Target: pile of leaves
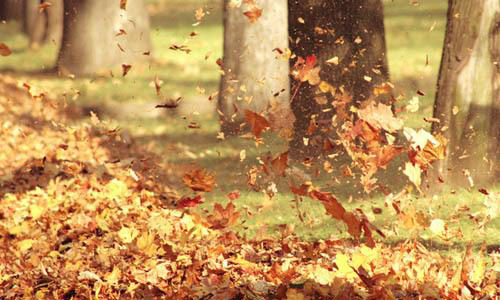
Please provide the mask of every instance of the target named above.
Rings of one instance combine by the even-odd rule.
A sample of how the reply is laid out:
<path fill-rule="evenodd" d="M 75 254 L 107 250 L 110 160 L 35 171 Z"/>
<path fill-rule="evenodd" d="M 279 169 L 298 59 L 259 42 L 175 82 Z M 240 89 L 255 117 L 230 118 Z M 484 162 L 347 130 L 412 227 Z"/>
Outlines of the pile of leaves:
<path fill-rule="evenodd" d="M 225 206 L 216 203 L 213 210 L 201 215 L 171 205 L 173 197 L 186 208 L 197 202 L 199 198 L 176 199 L 175 192 L 167 186 L 170 177 L 177 176 L 173 166 L 165 165 L 149 151 L 92 116 L 90 124 L 83 121 L 74 122 L 79 111 L 69 114 L 64 101 L 52 101 L 29 84 L 5 77 L 0 77 L 0 216 L 0 297 L 6 299 L 32 298 L 45 299 L 77 299 L 86 298 L 113 299 L 170 297 L 180 299 L 394 299 L 423 297 L 428 299 L 495 296 L 498 288 L 495 270 L 498 270 L 498 262 L 488 267 L 482 252 L 474 254 L 469 250 L 457 264 L 431 252 L 418 242 L 407 242 L 392 248 L 375 243 L 361 246 L 349 240 L 333 240 L 305 242 L 297 238 L 289 227 L 284 227 L 279 238 L 246 239 L 231 230 L 241 215 L 231 201 Z M 184 181 L 195 191 L 209 191 L 214 184 L 200 183 L 197 178 L 208 177 L 197 170 L 184 176 Z M 304 188 L 296 191 L 331 205 L 339 204 L 331 194 Z M 337 218 L 348 224 L 349 212 L 343 211 Z M 359 218 L 361 228 L 371 226 Z M 338 214 L 339 209 L 332 208 L 331 213 Z"/>

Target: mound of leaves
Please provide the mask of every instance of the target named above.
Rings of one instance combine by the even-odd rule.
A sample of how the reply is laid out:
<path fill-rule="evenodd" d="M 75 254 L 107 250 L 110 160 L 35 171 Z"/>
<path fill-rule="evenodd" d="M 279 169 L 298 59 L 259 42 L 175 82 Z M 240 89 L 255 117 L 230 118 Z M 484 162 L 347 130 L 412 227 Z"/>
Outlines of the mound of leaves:
<path fill-rule="evenodd" d="M 241 215 L 231 202 L 224 206 L 217 203 L 206 215 L 198 215 L 169 205 L 173 192 L 166 184 L 171 176 L 182 176 L 171 170 L 176 166 L 165 165 L 147 149 L 120 135 L 118 130 L 108 127 L 93 116 L 90 123 L 73 121 L 80 114 L 77 110 L 69 114 L 64 102 L 52 101 L 29 85 L 3 76 L 0 85 L 0 244 L 0 299 L 36 298 L 41 299 L 152 299 L 161 297 L 179 299 L 390 299 L 424 298 L 431 299 L 495 296 L 498 288 L 494 269 L 486 268 L 486 259 L 479 253 L 467 252 L 458 264 L 430 252 L 418 242 L 407 242 L 391 248 L 376 243 L 370 247 L 345 240 L 306 242 L 299 240 L 288 227 L 283 228 L 280 237 L 249 240 L 238 235 L 231 228 Z M 186 176 L 184 180 L 197 187 L 194 177 Z M 317 198 L 328 196 L 316 192 Z M 195 198 L 180 200 L 197 202 Z"/>

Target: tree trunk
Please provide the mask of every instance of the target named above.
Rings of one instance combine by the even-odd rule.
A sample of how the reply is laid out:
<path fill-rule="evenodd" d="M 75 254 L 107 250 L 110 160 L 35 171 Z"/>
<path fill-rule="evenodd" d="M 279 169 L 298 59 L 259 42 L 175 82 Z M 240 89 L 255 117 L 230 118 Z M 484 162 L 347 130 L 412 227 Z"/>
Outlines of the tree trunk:
<path fill-rule="evenodd" d="M 131 64 L 136 61 L 147 59 L 151 48 L 151 42 L 149 34 L 149 17 L 143 0 L 128 0 L 126 10 L 120 9 L 120 1 L 84 0 L 64 0 L 64 25 L 62 42 L 58 60 L 58 67 L 60 72 L 78 75 L 94 74 L 124 64 Z"/>
<path fill-rule="evenodd" d="M 15 20 L 21 20 L 23 15 L 23 5 L 24 0 L 2 0 L 0 3 L 0 21 Z"/>
<path fill-rule="evenodd" d="M 288 46 L 287 5 L 286 0 L 255 0 L 256 7 L 244 4 L 239 7 L 231 7 L 234 1 L 224 0 L 224 42 L 223 75 L 221 79 L 218 107 L 223 114 L 221 118 L 221 130 L 227 135 L 232 135 L 239 132 L 243 123 L 243 110 L 248 109 L 259 113 L 264 111 L 274 102 L 279 108 L 280 114 L 277 118 L 284 117 L 289 109 L 289 71 L 288 60 L 282 56 Z M 258 8 L 262 9 L 262 15 L 253 22 L 244 13 Z"/>
<path fill-rule="evenodd" d="M 50 0 L 50 5 L 42 11 L 40 11 L 40 4 L 49 1 L 31 0 L 25 0 L 24 25 L 30 41 L 30 48 L 36 49 L 45 42 L 49 42 L 59 46 L 62 38 L 64 10 L 63 7 L 63 0 Z"/>
<path fill-rule="evenodd" d="M 498 118 L 500 118 L 500 2 L 496 0 L 449 0 L 448 20 L 434 108 L 434 117 L 441 121 L 433 124 L 433 134 L 442 134 L 448 139 L 448 153 L 447 158 L 436 165 L 436 170 L 448 183 L 462 185 L 468 181 L 468 173 L 475 182 L 487 182 L 495 179 L 499 170 L 499 138 L 500 130 Z"/>
<path fill-rule="evenodd" d="M 320 77 L 336 89 L 336 96 L 345 99 L 352 97 L 352 104 L 358 104 L 368 99 L 376 98 L 381 101 L 388 101 L 388 95 L 375 97 L 373 91 L 374 86 L 388 81 L 388 68 L 386 56 L 386 47 L 383 17 L 383 5 L 381 0 L 340 0 L 336 1 L 318 0 L 289 0 L 289 30 L 291 43 L 290 48 L 294 54 L 303 58 L 315 55 L 318 63 L 321 68 Z M 294 125 L 294 137 L 290 144 L 291 155 L 298 157 L 307 156 L 316 156 L 321 155 L 325 137 L 335 135 L 331 120 L 335 112 L 332 108 L 333 95 L 321 95 L 316 87 L 310 85 L 306 82 L 301 83 L 295 82 L 292 86 L 292 109 L 297 119 Z M 311 135 L 306 134 L 311 122 L 315 122 L 319 128 Z M 309 138 L 309 143 L 305 146 L 304 137 Z M 320 94 L 323 101 L 315 101 Z M 336 59 L 325 62 L 336 57 Z"/>

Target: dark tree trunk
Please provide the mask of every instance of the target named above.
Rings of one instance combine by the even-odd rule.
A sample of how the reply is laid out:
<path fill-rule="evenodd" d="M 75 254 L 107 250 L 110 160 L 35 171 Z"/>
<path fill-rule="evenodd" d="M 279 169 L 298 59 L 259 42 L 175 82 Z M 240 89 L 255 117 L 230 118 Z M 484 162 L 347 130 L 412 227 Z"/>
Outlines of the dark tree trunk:
<path fill-rule="evenodd" d="M 287 6 L 286 0 L 259 0 L 255 1 L 257 8 L 262 9 L 262 16 L 252 23 L 243 13 L 250 10 L 253 8 L 243 4 L 239 7 L 229 7 L 231 1 L 224 0 L 224 46 L 223 69 L 224 73 L 221 79 L 218 107 L 223 114 L 221 118 L 221 130 L 227 135 L 232 135 L 238 133 L 243 122 L 243 110 L 248 109 L 259 113 L 264 111 L 274 102 L 280 112 L 276 118 L 286 117 L 286 112 L 289 112 L 289 69 L 288 62 L 281 53 L 288 47 Z"/>
<path fill-rule="evenodd" d="M 152 47 L 149 32 L 149 17 L 143 0 L 128 0 L 126 10 L 120 9 L 120 1 L 84 0 L 64 0 L 64 25 L 62 42 L 58 60 L 58 67 L 60 72 L 81 75 L 97 73 L 124 64 L 131 64 L 137 61 L 147 59 Z"/>
<path fill-rule="evenodd" d="M 499 169 L 500 97 L 499 93 L 500 83 L 500 3 L 496 0 L 449 0 L 448 19 L 433 116 L 441 121 L 433 124 L 433 133 L 444 135 L 448 141 L 448 153 L 447 158 L 436 165 L 436 170 L 448 183 L 462 185 L 466 182 L 469 173 L 475 182 L 487 182 L 496 179 Z"/>
<path fill-rule="evenodd" d="M 388 68 L 386 56 L 386 48 L 383 18 L 383 5 L 381 0 L 339 0 L 335 1 L 317 0 L 289 0 L 289 28 L 291 44 L 290 48 L 295 55 L 305 58 L 312 55 L 316 56 L 318 64 L 321 68 L 320 76 L 322 80 L 327 82 L 337 90 L 336 97 L 349 96 L 354 104 L 358 104 L 368 99 L 375 98 L 373 92 L 374 87 L 388 80 Z M 333 134 L 334 129 L 330 121 L 335 111 L 331 109 L 332 95 L 324 95 L 328 101 L 317 102 L 318 88 L 310 85 L 306 82 L 302 83 L 294 82 L 292 86 L 292 108 L 296 118 L 294 129 L 295 134 L 290 146 L 291 154 L 298 157 L 307 156 L 319 156 L 322 152 L 322 146 L 326 137 Z M 312 119 L 319 127 L 312 136 L 306 135 Z M 377 100 L 387 101 L 387 95 L 379 96 Z M 326 61 L 337 57 L 338 63 L 334 60 L 327 64 Z M 307 146 L 304 142 L 304 137 L 310 139 Z"/>
<path fill-rule="evenodd" d="M 21 20 L 23 16 L 23 10 L 24 0 L 4 0 L 0 1 L 0 21 L 15 20 Z"/>

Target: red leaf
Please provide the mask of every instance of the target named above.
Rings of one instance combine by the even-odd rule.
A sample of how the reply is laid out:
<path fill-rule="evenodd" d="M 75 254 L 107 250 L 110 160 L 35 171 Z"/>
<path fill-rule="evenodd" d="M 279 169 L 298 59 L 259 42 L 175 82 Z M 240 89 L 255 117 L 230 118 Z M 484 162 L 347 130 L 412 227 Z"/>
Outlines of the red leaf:
<path fill-rule="evenodd" d="M 198 195 L 192 198 L 186 197 L 181 199 L 177 204 L 177 206 L 181 208 L 190 207 L 194 207 L 204 202 L 203 201 L 202 196 Z"/>
<path fill-rule="evenodd" d="M 259 138 L 261 133 L 270 128 L 270 124 L 267 120 L 267 119 L 260 115 L 254 112 L 249 110 L 245 110 L 244 113 L 246 122 L 251 126 L 252 132 L 255 136 L 255 137 Z"/>
<path fill-rule="evenodd" d="M 4 43 L 0 43 L 0 55 L 3 56 L 8 56 L 12 53 L 9 47 L 5 44 Z"/>
<path fill-rule="evenodd" d="M 256 6 L 253 7 L 253 8 L 248 11 L 244 12 L 243 14 L 249 19 L 250 23 L 254 23 L 255 22 L 261 17 L 262 13 L 263 10 Z"/>

